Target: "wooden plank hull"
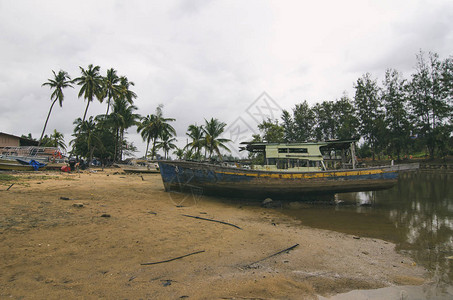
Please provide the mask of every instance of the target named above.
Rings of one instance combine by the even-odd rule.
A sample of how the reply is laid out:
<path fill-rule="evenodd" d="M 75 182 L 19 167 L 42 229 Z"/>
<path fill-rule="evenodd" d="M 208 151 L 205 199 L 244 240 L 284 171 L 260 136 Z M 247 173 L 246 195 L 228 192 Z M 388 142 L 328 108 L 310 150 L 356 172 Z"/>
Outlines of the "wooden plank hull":
<path fill-rule="evenodd" d="M 0 162 L 0 170 L 15 171 L 33 171 L 35 170 L 32 165 L 25 165 L 17 163 L 10 163 Z M 46 166 L 42 167 L 40 167 L 39 170 L 43 170 L 46 169 Z"/>
<path fill-rule="evenodd" d="M 5 170 L 24 171 L 34 171 L 33 167 L 30 165 L 25 165 L 10 163 L 0 163 L 0 170 Z"/>
<path fill-rule="evenodd" d="M 126 173 L 159 173 L 159 170 L 156 168 L 123 168 L 123 171 Z"/>
<path fill-rule="evenodd" d="M 288 198 L 292 199 L 315 194 L 329 194 L 358 191 L 375 190 L 391 188 L 397 181 L 399 171 L 418 168 L 418 165 L 404 167 L 400 166 L 392 166 L 376 168 L 311 172 L 277 172 L 252 170 L 181 161 L 160 161 L 159 166 L 164 186 L 166 191 L 178 191 L 221 196 L 251 198 Z"/>

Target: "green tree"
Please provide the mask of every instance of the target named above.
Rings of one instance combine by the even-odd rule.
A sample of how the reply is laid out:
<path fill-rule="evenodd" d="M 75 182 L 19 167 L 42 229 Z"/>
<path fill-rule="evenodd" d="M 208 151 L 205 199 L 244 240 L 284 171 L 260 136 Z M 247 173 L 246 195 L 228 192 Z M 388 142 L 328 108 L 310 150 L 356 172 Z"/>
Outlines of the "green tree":
<path fill-rule="evenodd" d="M 224 131 L 226 124 L 222 122 L 217 119 L 212 118 L 209 121 L 205 119 L 205 125 L 203 129 L 205 136 L 205 145 L 206 149 L 209 153 L 209 158 L 211 159 L 214 152 L 221 158 L 220 149 L 221 148 L 229 152 L 231 151 L 229 149 L 224 143 L 231 141 L 229 139 L 221 138 L 220 137 Z"/>
<path fill-rule="evenodd" d="M 176 147 L 176 150 L 172 153 L 175 154 L 178 160 L 180 160 L 184 159 L 186 153 L 184 149 L 182 148 L 180 148 Z"/>
<path fill-rule="evenodd" d="M 337 120 L 335 134 L 334 138 L 337 139 L 344 140 L 353 138 L 357 137 L 358 133 L 357 129 L 359 122 L 356 116 L 353 104 L 346 94 L 342 96 L 342 97 L 333 104 L 333 113 L 332 118 Z"/>
<path fill-rule="evenodd" d="M 392 153 L 396 153 L 398 161 L 400 160 L 402 151 L 407 148 L 410 140 L 410 126 L 408 110 L 408 99 L 405 86 L 405 81 L 397 70 L 387 69 L 385 75 L 381 97 L 385 111 L 385 121 L 387 146 Z"/>
<path fill-rule="evenodd" d="M 125 144 L 125 140 L 124 136 L 125 130 L 132 126 L 137 124 L 137 120 L 141 117 L 133 112 L 138 109 L 136 106 L 129 104 L 127 100 L 123 98 L 115 98 L 112 107 L 112 113 L 108 117 L 111 121 L 114 127 L 116 139 L 115 153 L 114 160 L 122 160 L 123 150 L 123 145 Z"/>
<path fill-rule="evenodd" d="M 188 126 L 188 132 L 185 134 L 188 136 L 193 140 L 185 146 L 185 149 L 190 149 L 191 152 L 195 151 L 194 156 L 195 159 L 199 159 L 201 158 L 201 154 L 200 152 L 205 145 L 205 140 L 203 127 L 201 124 L 200 126 L 192 124 Z"/>
<path fill-rule="evenodd" d="M 82 76 L 75 78 L 74 81 L 76 84 L 81 86 L 78 96 L 79 98 L 83 96 L 84 99 L 87 100 L 87 104 L 82 121 L 85 121 L 89 105 L 96 97 L 101 103 L 103 100 L 103 96 L 102 85 L 103 79 L 99 72 L 100 68 L 101 67 L 97 66 L 93 67 L 91 63 L 86 70 L 84 68 L 80 67 L 81 72 Z"/>
<path fill-rule="evenodd" d="M 176 138 L 173 137 L 171 133 L 167 131 L 163 131 L 161 135 L 160 134 L 160 139 L 157 143 L 156 145 L 157 149 L 161 149 L 164 151 L 164 155 L 165 159 L 168 159 L 168 154 L 170 150 L 177 148 L 177 146 L 173 143 L 176 142 Z"/>
<path fill-rule="evenodd" d="M 168 123 L 176 120 L 172 118 L 164 118 L 162 110 L 163 105 L 159 105 L 156 109 L 156 113 L 148 116 L 142 119 L 142 121 L 138 125 L 137 130 L 141 135 L 144 141 L 147 140 L 147 150 L 145 154 L 145 158 L 147 156 L 149 143 L 152 141 L 151 159 L 154 159 L 156 152 L 156 143 L 163 132 L 167 132 L 171 134 L 176 135 L 176 130 Z"/>
<path fill-rule="evenodd" d="M 280 143 L 284 142 L 284 127 L 278 124 L 278 120 L 272 121 L 269 117 L 267 120 L 263 120 L 258 126 L 258 128 L 262 134 L 262 140 L 268 143 Z"/>
<path fill-rule="evenodd" d="M 356 91 L 354 101 L 355 110 L 359 121 L 359 133 L 370 146 L 372 150 L 373 161 L 383 143 L 382 142 L 384 127 L 384 115 L 382 106 L 379 97 L 379 89 L 376 80 L 372 79 L 370 74 L 367 73 L 360 78 L 359 78 L 354 86 Z"/>
<path fill-rule="evenodd" d="M 315 119 L 314 133 L 314 137 L 319 141 L 332 139 L 336 138 L 336 131 L 338 127 L 338 119 L 335 118 L 334 113 L 334 101 L 325 101 L 320 103 L 316 103 L 312 109 Z"/>
<path fill-rule="evenodd" d="M 291 115 L 287 110 L 283 110 L 281 120 L 282 118 L 282 125 L 284 132 L 284 141 L 288 143 L 296 141 L 296 139 L 294 129 L 294 122 Z"/>
<path fill-rule="evenodd" d="M 67 72 L 60 70 L 57 75 L 52 69 L 54 77 L 53 79 L 47 79 L 49 80 L 41 85 L 44 86 L 49 86 L 53 90 L 51 96 L 52 103 L 49 110 L 44 126 L 41 136 L 39 140 L 38 146 L 40 145 L 51 113 L 54 105 L 58 100 L 61 108 L 64 100 L 64 96 L 63 89 L 69 87 L 73 88 L 71 79 Z"/>
<path fill-rule="evenodd" d="M 127 77 L 125 76 L 121 76 L 120 79 L 120 83 L 119 87 L 120 93 L 120 97 L 126 100 L 129 104 L 133 104 L 134 101 L 137 97 L 136 93 L 131 90 L 130 89 L 131 86 L 135 86 L 134 82 L 129 81 Z"/>
<path fill-rule="evenodd" d="M 114 99 L 119 98 L 122 92 L 122 89 L 120 85 L 120 79 L 117 74 L 116 70 L 112 68 L 111 68 L 109 69 L 108 69 L 105 77 L 103 78 L 102 83 L 103 96 L 107 99 L 107 108 L 106 115 L 108 115 L 111 104 L 111 100 Z"/>
<path fill-rule="evenodd" d="M 55 128 L 53 132 L 50 136 L 50 145 L 48 146 L 60 148 L 64 150 L 66 150 L 66 145 L 64 139 L 64 135 L 56 130 Z"/>
<path fill-rule="evenodd" d="M 297 104 L 293 110 L 293 116 L 291 116 L 289 112 L 285 110 L 283 112 L 282 117 L 284 132 L 284 140 L 287 142 L 301 142 L 309 140 L 313 137 L 313 130 L 315 122 L 315 118 L 313 112 L 309 106 L 307 101 Z"/>
<path fill-rule="evenodd" d="M 436 53 L 429 53 L 427 60 L 424 53 L 421 51 L 416 57 L 417 59 L 416 72 L 412 75 L 412 79 L 409 85 L 411 110 L 416 132 L 426 145 L 431 158 L 435 158 L 435 152 L 442 140 L 448 139 L 449 135 L 447 120 L 451 113 L 452 109 L 449 101 L 451 101 L 451 87 L 449 88 L 451 78 L 445 68 L 449 63 L 442 63 Z"/>
<path fill-rule="evenodd" d="M 97 129 L 95 120 L 91 115 L 88 120 L 84 121 L 80 118 L 76 119 L 73 124 L 75 125 L 73 137 L 74 136 L 75 138 L 69 142 L 73 147 L 72 152 L 78 156 L 84 157 L 89 159 L 90 162 L 93 158 L 93 154 L 96 148 L 102 148 L 103 146 L 102 141 L 99 135 L 99 131 Z"/>

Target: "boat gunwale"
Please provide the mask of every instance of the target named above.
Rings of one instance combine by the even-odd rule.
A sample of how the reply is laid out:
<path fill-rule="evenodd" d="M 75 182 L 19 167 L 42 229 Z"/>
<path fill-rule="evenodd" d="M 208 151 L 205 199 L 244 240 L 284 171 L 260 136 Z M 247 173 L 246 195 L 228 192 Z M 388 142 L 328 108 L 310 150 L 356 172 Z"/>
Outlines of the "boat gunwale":
<path fill-rule="evenodd" d="M 256 170 L 243 168 L 224 166 L 216 165 L 211 163 L 207 163 L 187 161 L 177 160 L 178 161 L 166 160 L 162 160 L 157 163 L 164 163 L 178 165 L 187 165 L 191 167 L 200 166 L 206 169 L 211 169 L 215 168 L 217 172 L 222 170 L 235 171 L 241 171 L 250 173 L 261 174 L 304 174 L 329 173 L 363 171 L 370 171 L 381 170 L 384 172 L 396 172 L 401 170 L 400 166 L 405 166 L 409 165 L 415 167 L 412 169 L 418 169 L 419 163 L 379 166 L 363 168 L 349 169 L 322 170 L 316 171 L 288 171 Z"/>

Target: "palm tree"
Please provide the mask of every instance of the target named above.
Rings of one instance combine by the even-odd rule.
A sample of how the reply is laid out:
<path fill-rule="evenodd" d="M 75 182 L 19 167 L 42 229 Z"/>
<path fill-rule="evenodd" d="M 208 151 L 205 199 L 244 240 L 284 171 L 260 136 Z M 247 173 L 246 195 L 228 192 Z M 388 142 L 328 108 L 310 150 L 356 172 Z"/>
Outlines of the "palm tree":
<path fill-rule="evenodd" d="M 75 120 L 73 124 L 76 125 L 75 127 L 73 136 L 76 137 L 69 143 L 73 146 L 73 150 L 76 154 L 88 158 L 90 162 L 93 157 L 93 153 L 96 147 L 103 147 L 102 142 L 100 138 L 96 129 L 96 123 L 92 116 L 86 121 L 79 118 Z"/>
<path fill-rule="evenodd" d="M 120 79 L 120 86 L 119 86 L 121 97 L 125 99 L 129 104 L 133 104 L 133 100 L 138 97 L 137 96 L 136 93 L 130 90 L 130 86 L 135 86 L 134 82 L 128 81 L 128 78 L 125 76 L 121 76 Z"/>
<path fill-rule="evenodd" d="M 118 98 L 114 100 L 112 108 L 112 113 L 107 117 L 111 120 L 116 131 L 116 141 L 115 149 L 116 147 L 115 155 L 115 159 L 119 157 L 120 161 L 122 158 L 122 147 L 124 139 L 124 133 L 126 129 L 132 126 L 137 124 L 137 119 L 139 119 L 139 115 L 134 113 L 135 110 L 137 110 L 137 107 L 129 104 L 127 100 L 122 98 Z"/>
<path fill-rule="evenodd" d="M 156 148 L 158 149 L 162 149 L 164 151 L 164 155 L 165 159 L 168 159 L 168 152 L 172 149 L 178 148 L 177 147 L 173 142 L 177 141 L 176 140 L 171 133 L 167 131 L 163 131 L 160 136 L 161 141 L 157 142 Z"/>
<path fill-rule="evenodd" d="M 118 97 L 122 91 L 120 84 L 119 86 L 120 80 L 120 79 L 117 74 L 117 71 L 112 68 L 107 70 L 107 72 L 106 77 L 103 78 L 103 82 L 102 86 L 103 90 L 103 94 L 107 99 L 107 110 L 105 115 L 108 115 L 110 106 L 111 106 L 111 99 L 119 98 Z"/>
<path fill-rule="evenodd" d="M 97 66 L 93 67 L 91 63 L 86 70 L 81 67 L 79 67 L 83 76 L 74 79 L 75 83 L 81 86 L 78 96 L 79 98 L 83 96 L 87 100 L 87 104 L 82 121 L 85 121 L 89 105 L 94 99 L 95 97 L 101 102 L 103 101 L 102 84 L 103 79 L 99 72 L 101 66 Z"/>
<path fill-rule="evenodd" d="M 204 133 L 203 126 L 198 126 L 195 124 L 189 125 L 188 130 L 189 131 L 185 134 L 188 136 L 192 139 L 192 142 L 186 145 L 186 148 L 190 148 L 191 151 L 195 150 L 195 158 L 199 159 L 200 157 L 200 152 L 201 150 L 204 146 Z"/>
<path fill-rule="evenodd" d="M 222 148 L 230 152 L 229 148 L 223 144 L 230 141 L 229 139 L 219 138 L 223 132 L 226 125 L 225 123 L 221 122 L 217 119 L 211 118 L 210 122 L 205 119 L 205 125 L 203 129 L 205 136 L 205 146 L 209 154 L 209 158 L 211 158 L 214 151 L 221 159 L 220 148 Z"/>
<path fill-rule="evenodd" d="M 143 141 L 146 141 L 146 148 L 144 157 L 146 158 L 148 152 L 150 140 L 151 140 L 153 130 L 155 130 L 151 127 L 155 126 L 153 124 L 155 116 L 156 115 L 149 115 L 145 117 L 142 117 L 141 121 L 138 123 L 137 128 L 137 132 L 141 134 Z"/>
<path fill-rule="evenodd" d="M 53 107 L 57 100 L 58 100 L 61 108 L 64 98 L 63 89 L 67 87 L 73 88 L 71 79 L 67 72 L 60 70 L 57 75 L 52 69 L 52 71 L 54 78 L 49 80 L 41 85 L 44 86 L 49 86 L 53 91 L 51 95 L 51 100 L 53 100 L 48 113 L 44 126 L 41 136 L 39 140 L 38 146 L 40 145 L 47 125 Z"/>
<path fill-rule="evenodd" d="M 185 154 L 185 152 L 183 148 L 177 148 L 176 146 L 176 150 L 172 153 L 175 154 L 178 160 L 182 160 L 184 158 Z"/>
<path fill-rule="evenodd" d="M 159 105 L 156 109 L 156 114 L 149 115 L 141 120 L 143 121 L 138 124 L 137 132 L 141 133 L 142 139 L 147 141 L 147 149 L 145 155 L 146 158 L 148 151 L 148 147 L 151 140 L 153 141 L 151 155 L 151 159 L 154 159 L 156 152 L 156 143 L 159 136 L 161 136 L 163 132 L 167 132 L 170 134 L 176 135 L 176 131 L 168 122 L 176 120 L 172 118 L 164 118 L 162 112 L 163 105 Z"/>
<path fill-rule="evenodd" d="M 52 147 L 56 147 L 66 150 L 66 145 L 64 141 L 64 135 L 56 130 L 55 128 L 51 136 L 50 134 L 50 139 L 51 145 Z"/>

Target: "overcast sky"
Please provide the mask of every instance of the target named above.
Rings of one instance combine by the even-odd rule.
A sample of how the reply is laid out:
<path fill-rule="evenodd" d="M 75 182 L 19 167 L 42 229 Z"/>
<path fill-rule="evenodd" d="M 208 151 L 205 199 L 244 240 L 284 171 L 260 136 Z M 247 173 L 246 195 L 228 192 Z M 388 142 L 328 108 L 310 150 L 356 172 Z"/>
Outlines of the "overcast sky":
<path fill-rule="evenodd" d="M 217 1 L 213 0 L 127 1 L 0 0 L 0 131 L 16 135 L 32 133 L 38 139 L 51 103 L 49 87 L 40 87 L 55 71 L 64 70 L 73 78 L 80 76 L 79 66 L 86 68 L 89 64 L 100 65 L 102 76 L 111 67 L 135 83 L 137 113 L 144 115 L 154 113 L 157 105 L 164 104 L 164 116 L 176 118 L 175 126 L 181 144 L 185 143 L 187 126 L 214 117 L 230 125 L 237 124 L 232 130 L 242 131 L 242 140 L 254 130 L 259 119 L 254 112 L 272 103 L 274 116 L 279 117 L 277 108 L 290 110 L 305 99 L 311 104 L 322 101 L 339 99 L 345 91 L 350 97 L 354 96 L 353 83 L 367 71 L 381 81 L 386 68 L 396 68 L 407 78 L 414 70 L 415 56 L 420 50 L 436 52 L 443 59 L 453 54 L 453 0 L 434 0 L 318 1 Z M 63 107 L 54 107 L 46 132 L 50 133 L 55 129 L 63 133 L 68 142 L 71 138 L 74 119 L 83 116 L 86 103 L 77 97 L 78 89 L 66 89 Z M 137 156 L 143 155 L 145 145 L 133 126 L 127 136 L 140 150 Z M 88 110 L 89 116 L 105 113 L 106 105 L 94 102 Z"/>

